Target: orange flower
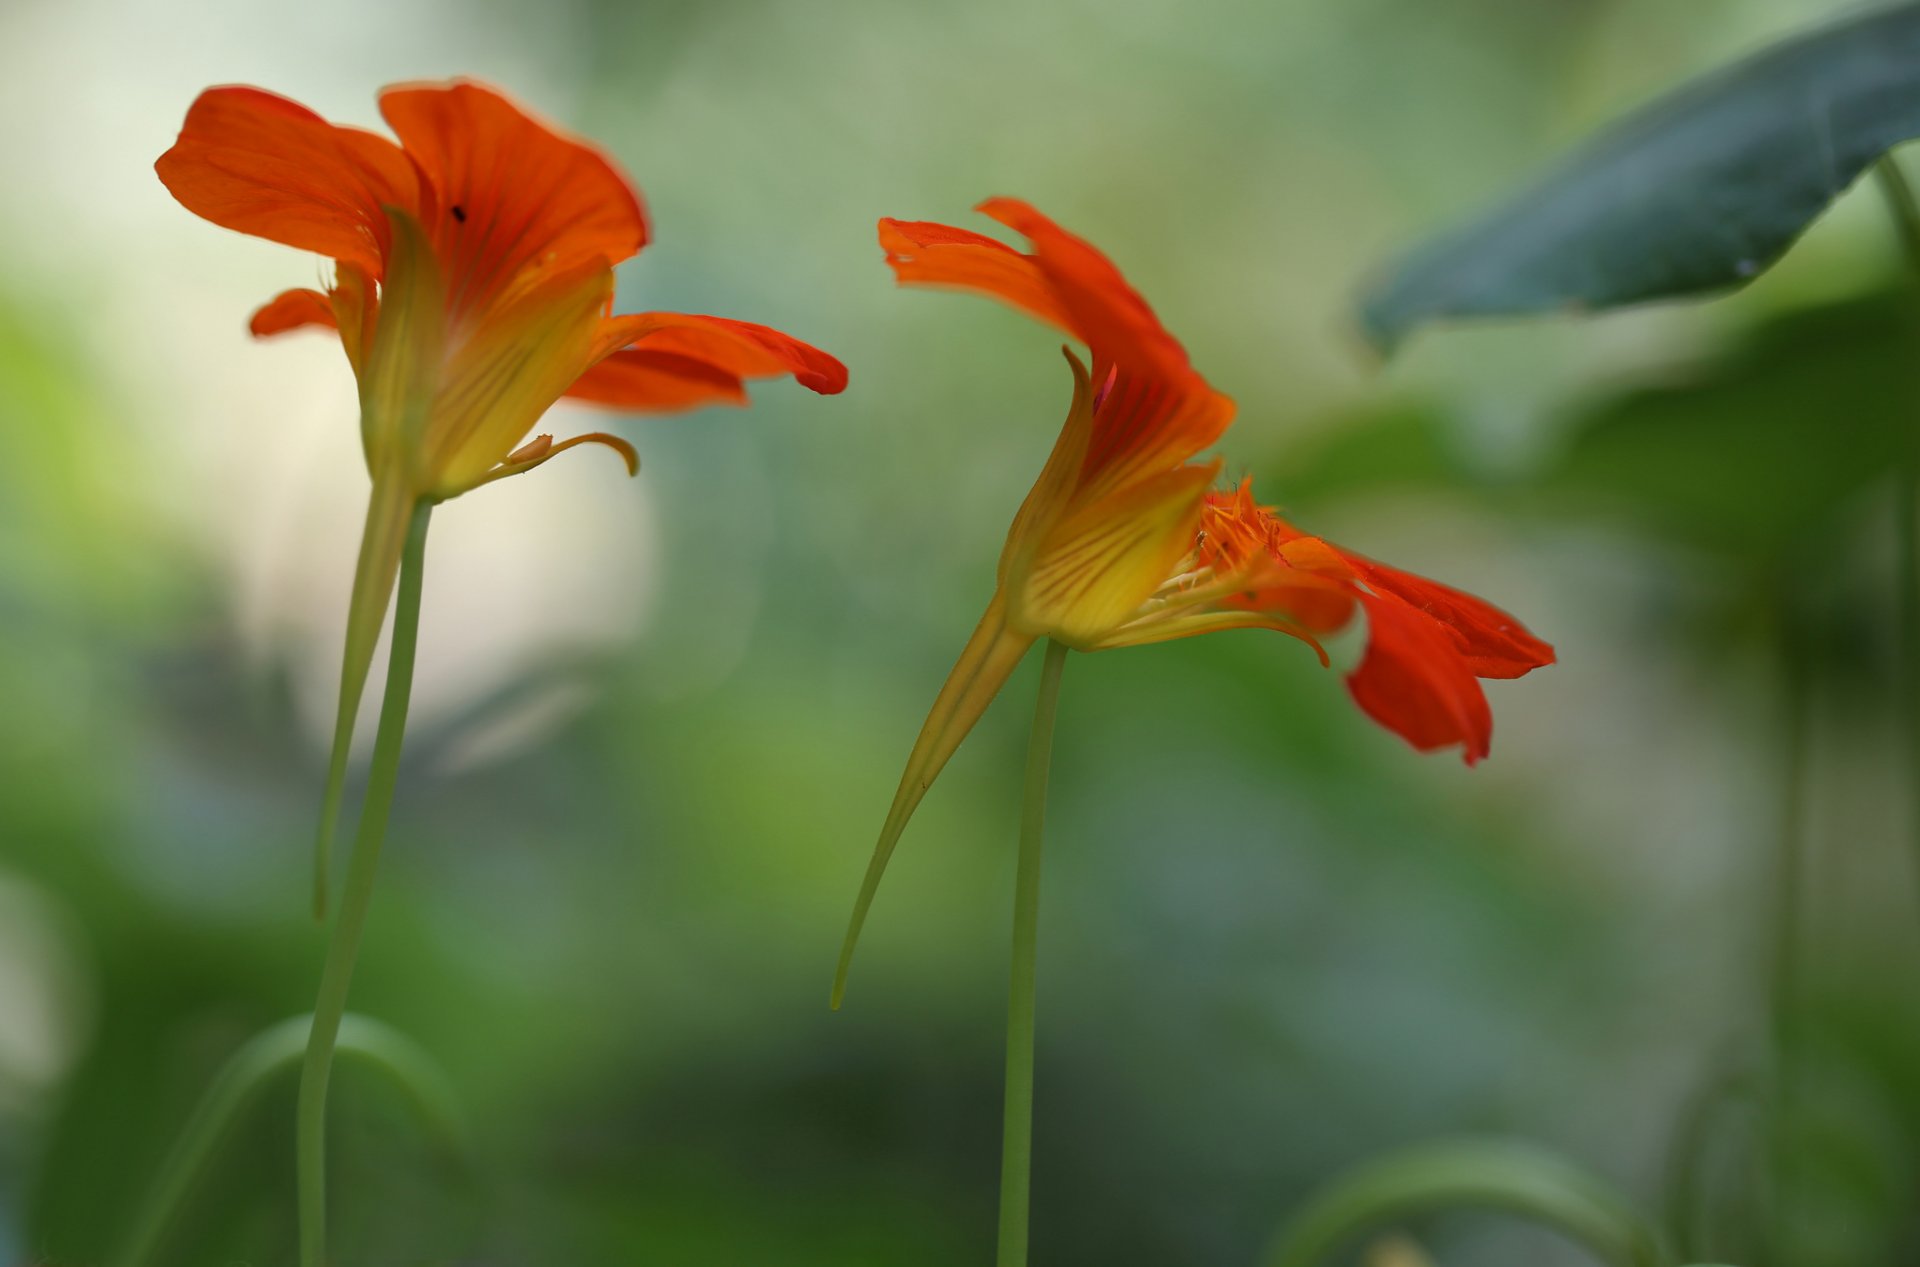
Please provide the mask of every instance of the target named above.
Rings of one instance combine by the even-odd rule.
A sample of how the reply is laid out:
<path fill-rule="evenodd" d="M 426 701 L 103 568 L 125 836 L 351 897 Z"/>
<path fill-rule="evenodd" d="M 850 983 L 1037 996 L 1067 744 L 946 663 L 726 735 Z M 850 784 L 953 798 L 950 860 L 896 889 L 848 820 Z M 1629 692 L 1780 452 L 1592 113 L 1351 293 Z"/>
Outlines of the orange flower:
<path fill-rule="evenodd" d="M 211 88 L 194 101 L 178 141 L 155 165 L 162 182 L 185 207 L 216 224 L 326 256 L 335 262 L 330 288 L 288 290 L 258 310 L 250 325 L 258 337 L 315 324 L 337 330 L 359 385 L 363 450 L 374 482 L 350 614 L 325 839 L 362 687 L 395 580 L 408 519 L 415 503 L 443 501 L 501 477 L 521 474 L 582 441 L 608 445 L 637 470 L 632 446 L 606 433 L 522 442 L 547 408 L 563 395 L 629 410 L 664 411 L 745 399 L 744 379 L 787 374 L 818 393 L 841 392 L 847 372 L 833 357 L 768 327 L 723 318 L 671 313 L 611 314 L 615 266 L 648 243 L 648 221 L 633 187 L 599 150 L 544 125 L 487 86 L 456 82 L 389 87 L 380 94 L 380 110 L 400 142 L 329 122 L 291 100 L 251 87 Z"/>
<path fill-rule="evenodd" d="M 1555 660 L 1551 646 L 1530 634 L 1514 617 L 1473 596 L 1378 563 L 1297 531 L 1271 508 L 1255 504 L 1249 479 L 1233 493 L 1208 493 L 1192 562 L 1195 577 L 1232 577 L 1233 591 L 1217 600 L 1221 609 L 1274 617 L 1274 626 L 1313 642 L 1348 625 L 1356 606 L 1366 612 L 1367 648 L 1347 681 L 1353 698 L 1370 717 L 1423 751 L 1459 745 L 1469 765 L 1489 754 L 1492 719 L 1479 678 L 1515 678 Z M 1186 593 L 1200 588 L 1188 581 Z"/>
<path fill-rule="evenodd" d="M 1469 764 L 1486 755 L 1492 722 L 1478 677 L 1515 677 L 1552 660 L 1552 650 L 1503 613 L 1467 595 L 1380 565 L 1300 534 L 1253 501 L 1249 485 L 1230 495 L 1212 490 L 1222 462 L 1192 460 L 1225 433 L 1235 407 L 1193 369 L 1184 351 L 1105 255 L 1021 201 L 993 198 L 977 209 L 1031 240 L 1031 255 L 975 232 L 933 223 L 881 220 L 879 239 L 901 283 L 972 290 L 996 297 L 1085 343 L 1091 356 L 1091 373 L 1068 351 L 1076 387 L 1068 417 L 1045 467 L 1016 516 L 999 563 L 997 592 L 936 701 L 912 751 L 867 874 L 842 959 L 842 972 L 887 859 L 920 799 L 1033 642 L 1044 636 L 1085 651 L 1140 645 L 1226 629 L 1260 627 L 1288 633 L 1320 649 L 1319 639 L 1347 626 L 1359 609 L 1367 613 L 1368 650 L 1348 682 L 1367 714 L 1423 750 L 1461 744 Z"/>

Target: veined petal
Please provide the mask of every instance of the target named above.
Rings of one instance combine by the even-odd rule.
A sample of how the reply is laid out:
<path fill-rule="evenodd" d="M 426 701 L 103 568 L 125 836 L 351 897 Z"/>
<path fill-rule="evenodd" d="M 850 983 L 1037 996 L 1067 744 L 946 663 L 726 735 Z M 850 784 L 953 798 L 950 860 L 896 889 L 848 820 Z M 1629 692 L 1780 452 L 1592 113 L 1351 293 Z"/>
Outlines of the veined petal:
<path fill-rule="evenodd" d="M 1024 570 L 1009 573 L 1009 620 L 1016 628 L 1048 634 L 1075 647 L 1089 647 L 1130 618 L 1173 572 L 1176 564 L 1191 551 L 1205 493 L 1220 469 L 1219 461 L 1202 466 L 1186 466 L 1145 479 L 1098 502 L 1075 507 L 1052 527 Z"/>
<path fill-rule="evenodd" d="M 1347 678 L 1352 697 L 1367 715 L 1424 752 L 1460 743 L 1466 763 L 1472 765 L 1489 754 L 1492 723 L 1491 711 L 1477 677 L 1440 621 L 1396 599 L 1371 597 L 1365 600 L 1368 622 L 1368 645 L 1360 666 Z"/>
<path fill-rule="evenodd" d="M 602 323 L 590 356 L 596 363 L 569 390 L 568 395 L 622 408 L 655 410 L 683 408 L 715 400 L 744 401 L 743 380 L 791 374 L 801 385 L 823 395 L 844 391 L 848 374 L 843 364 L 822 350 L 765 325 L 696 314 L 644 313 L 613 317 Z"/>
<path fill-rule="evenodd" d="M 1101 499 L 1147 476 L 1185 462 L 1216 442 L 1234 418 L 1235 403 L 1193 374 L 1169 380 L 1123 366 L 1115 370 L 1094 411 L 1090 440 L 1083 467 L 1079 497 Z"/>
<path fill-rule="evenodd" d="M 156 172 L 173 196 L 190 210 L 217 225 L 357 264 L 379 277 L 387 225 L 382 207 L 415 208 L 419 195 L 415 168 L 397 145 L 373 133 L 334 125 L 289 99 L 253 87 L 231 86 L 205 90 L 191 106 L 177 142 L 156 163 Z"/>
<path fill-rule="evenodd" d="M 1032 257 L 1073 329 L 1094 352 L 1096 361 L 1106 358 L 1137 372 L 1150 372 L 1163 378 L 1181 378 L 1193 373 L 1185 350 L 1165 329 L 1146 301 L 1128 282 L 1111 260 L 1088 241 L 1067 231 L 1026 202 L 1008 198 L 992 198 L 975 209 L 1029 238 L 1035 249 Z"/>
<path fill-rule="evenodd" d="M 464 339 L 447 360 L 422 446 L 433 495 L 446 499 L 474 486 L 509 455 L 538 420 L 577 378 L 588 362 L 596 329 L 613 291 L 612 272 L 604 263 L 593 261 L 553 277 L 504 308 L 489 312 L 483 324 Z"/>
<path fill-rule="evenodd" d="M 422 215 L 452 284 L 451 306 L 456 310 L 481 306 L 533 263 L 550 272 L 567 272 L 590 261 L 612 265 L 635 254 L 648 240 L 648 222 L 634 187 L 598 148 L 538 121 L 493 89 L 465 79 L 446 83 L 393 85 L 380 93 L 380 111 L 426 179 L 434 206 Z"/>
<path fill-rule="evenodd" d="M 256 337 L 268 337 L 312 325 L 338 329 L 330 295 L 314 290 L 302 288 L 286 290 L 255 312 L 249 323 L 250 333 Z"/>
<path fill-rule="evenodd" d="M 611 354 L 588 368 L 566 392 L 567 397 L 629 411 L 659 413 L 676 412 L 716 403 L 744 405 L 748 400 L 745 384 L 738 375 L 696 357 L 632 347 Z"/>
<path fill-rule="evenodd" d="M 1076 338 L 1083 337 L 1033 259 L 990 237 L 938 223 L 884 218 L 879 221 L 879 239 L 899 284 L 970 290 L 996 298 Z"/>
<path fill-rule="evenodd" d="M 1007 625 L 1005 599 L 997 592 L 940 692 L 912 750 L 865 875 L 845 937 L 832 994 L 832 1006 L 838 1008 L 855 946 L 882 875 L 906 824 L 936 777 L 978 720 L 1035 639 L 1033 635 L 1014 631 Z"/>
<path fill-rule="evenodd" d="M 359 378 L 363 441 L 369 468 L 377 481 L 388 477 L 389 467 L 406 464 L 398 476 L 418 490 L 421 473 L 415 465 L 439 384 L 446 339 L 441 275 L 430 245 L 419 223 L 404 210 L 388 209 L 390 248 L 387 276 L 374 317 L 372 335 L 360 334 L 367 352 Z"/>
<path fill-rule="evenodd" d="M 1135 372 L 1166 380 L 1196 378 L 1185 352 L 1111 260 L 1089 242 L 1065 230 L 1029 204 L 1010 198 L 993 198 L 975 208 L 1031 239 L 1035 251 L 1029 256 L 986 236 L 934 222 L 880 220 L 880 240 L 898 280 L 904 284 L 967 289 L 990 295 L 1082 340 L 1093 354 L 1097 378 L 1103 365 L 1120 364 Z"/>
<path fill-rule="evenodd" d="M 1093 391 L 1088 371 L 1070 349 L 1062 349 L 1074 376 L 1074 391 L 1069 413 L 1040 476 L 1024 500 L 1009 531 L 998 567 L 998 583 L 1004 587 L 1010 575 L 1028 570 L 1033 554 L 1066 506 L 1083 464 L 1091 432 Z"/>

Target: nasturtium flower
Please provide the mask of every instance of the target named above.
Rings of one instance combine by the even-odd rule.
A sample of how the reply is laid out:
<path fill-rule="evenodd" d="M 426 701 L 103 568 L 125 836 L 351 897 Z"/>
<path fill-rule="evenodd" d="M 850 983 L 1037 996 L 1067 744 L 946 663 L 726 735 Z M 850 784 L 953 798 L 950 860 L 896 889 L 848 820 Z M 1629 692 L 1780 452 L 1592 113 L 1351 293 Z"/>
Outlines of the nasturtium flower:
<path fill-rule="evenodd" d="M 614 267 L 649 243 L 649 222 L 632 183 L 597 149 L 533 118 L 489 86 L 455 82 L 392 86 L 379 94 L 380 111 L 398 140 L 333 123 L 285 97 L 247 86 L 212 87 L 193 102 L 178 140 L 155 164 L 162 182 L 185 207 L 215 224 L 318 254 L 334 262 L 330 286 L 286 291 L 253 314 L 251 331 L 262 337 L 312 325 L 336 330 L 359 385 L 362 445 L 373 488 L 352 596 L 325 839 L 357 705 L 396 576 L 410 514 L 417 503 L 443 501 L 505 476 L 522 474 L 583 441 L 613 447 L 634 471 L 638 460 L 627 441 L 598 432 L 559 441 L 527 435 L 550 405 L 564 396 L 630 411 L 674 411 L 713 402 L 743 403 L 746 379 L 785 374 L 818 393 L 839 393 L 848 381 L 844 367 L 828 354 L 766 326 L 709 316 L 659 312 L 613 315 Z"/>
<path fill-rule="evenodd" d="M 1253 499 L 1250 484 L 1228 493 L 1214 488 L 1223 462 L 1197 458 L 1226 432 L 1235 407 L 1193 368 L 1186 353 L 1106 255 L 1023 202 L 1001 198 L 977 209 L 1030 240 L 1030 254 L 983 234 L 941 224 L 882 219 L 878 238 L 901 284 L 978 291 L 1007 303 L 1085 344 L 1092 368 L 1068 350 L 1075 388 L 1067 419 L 1044 468 L 1014 520 L 1000 559 L 996 592 L 920 731 L 890 810 L 856 911 L 855 934 L 886 861 L 918 802 L 1033 642 L 1048 637 L 1082 652 L 1135 646 L 1227 629 L 1268 628 L 1303 639 L 1329 661 L 1320 640 L 1365 617 L 1366 651 L 1347 682 L 1364 712 L 1423 751 L 1459 745 L 1470 764 L 1488 754 L 1492 720 L 1478 678 L 1514 677 L 1553 661 L 1553 651 L 1510 616 L 1470 595 L 1389 568 L 1299 533 Z"/>

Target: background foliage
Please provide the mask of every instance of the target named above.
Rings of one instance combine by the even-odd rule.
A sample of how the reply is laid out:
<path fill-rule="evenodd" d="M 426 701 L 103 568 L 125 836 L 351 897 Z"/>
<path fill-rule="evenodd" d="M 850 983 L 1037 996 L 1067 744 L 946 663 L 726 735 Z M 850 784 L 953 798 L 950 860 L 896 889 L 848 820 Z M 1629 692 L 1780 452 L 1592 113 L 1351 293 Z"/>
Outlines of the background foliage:
<path fill-rule="evenodd" d="M 1353 298 L 1382 260 L 1433 224 L 1464 216 L 1621 109 L 1820 15 L 1811 0 L 1095 3 L 520 3 L 310 6 L 15 0 L 0 12 L 0 225 L 13 245 L 0 296 L 0 1259 L 99 1263 L 212 1071 L 253 1032 L 309 1006 L 322 941 L 305 914 L 306 850 L 363 484 L 346 366 L 323 338 L 247 343 L 249 307 L 315 267 L 294 253 L 219 232 L 174 207 L 149 170 L 201 86 L 249 80 L 369 126 L 382 82 L 472 72 L 606 144 L 646 190 L 658 239 L 622 276 L 623 304 L 761 319 L 834 349 L 855 375 L 839 400 L 771 386 L 752 409 L 621 424 L 647 463 L 637 483 L 577 459 L 453 504 L 435 519 L 416 723 L 354 1005 L 407 1031 L 442 1062 L 470 1113 L 480 1169 L 449 1165 L 377 1079 L 342 1072 L 336 1191 L 342 1261 L 570 1263 L 963 1264 L 985 1260 L 991 1225 L 1007 917 L 1028 666 L 922 808 L 877 904 L 843 1014 L 824 1006 L 845 913 L 914 728 L 985 599 L 1004 526 L 1052 440 L 1068 389 L 1049 335 L 985 302 L 893 290 L 872 238 L 878 214 L 954 220 L 990 193 L 1026 196 L 1108 248 L 1242 411 L 1227 452 L 1315 531 L 1495 598 L 1559 646 L 1561 666 L 1495 689 L 1495 758 L 1473 773 L 1372 729 L 1300 646 L 1251 632 L 1072 662 L 1064 688 L 1042 943 L 1035 1260 L 1111 1265 L 1246 1262 L 1309 1189 L 1383 1148 L 1450 1132 L 1521 1135 L 1580 1159 L 1649 1208 L 1691 1200 L 1730 1258 L 1767 1219 L 1791 1222 L 1792 1262 L 1912 1262 L 1920 1100 L 1911 829 L 1889 696 L 1888 476 L 1915 393 L 1896 245 L 1872 196 L 1850 195 L 1762 280 L 1727 302 L 1419 335 L 1384 372 L 1352 326 Z M 1782 611 L 1811 674 L 1800 1025 L 1819 1072 L 1784 1128 L 1741 1097 L 1766 1051 L 1782 774 Z M 290 1088 L 238 1140 L 195 1205 L 173 1261 L 271 1261 L 291 1241 Z M 1490 1217 L 1450 1214 L 1410 1225 L 1443 1260 L 1519 1266 L 1579 1261 L 1572 1248 Z M 1753 1206 L 1755 1157 L 1787 1146 L 1812 1176 L 1792 1210 Z M 1695 1119 L 1706 1159 L 1687 1188 L 1672 1155 Z"/>

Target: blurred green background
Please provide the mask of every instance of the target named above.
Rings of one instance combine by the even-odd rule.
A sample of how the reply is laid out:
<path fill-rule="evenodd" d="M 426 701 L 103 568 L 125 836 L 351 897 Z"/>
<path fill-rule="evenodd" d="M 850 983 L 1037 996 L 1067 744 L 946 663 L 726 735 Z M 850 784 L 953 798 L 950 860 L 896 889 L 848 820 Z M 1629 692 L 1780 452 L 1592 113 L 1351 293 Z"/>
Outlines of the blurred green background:
<path fill-rule="evenodd" d="M 0 1262 L 104 1263 L 199 1092 L 249 1034 L 311 1006 L 323 934 L 306 916 L 308 850 L 364 488 L 348 368 L 328 338 L 248 342 L 251 307 L 316 275 L 316 260 L 208 226 L 173 204 L 150 170 L 202 86 L 251 81 L 369 127 L 382 83 L 472 73 L 607 147 L 644 189 L 657 240 L 621 273 L 621 306 L 710 312 L 774 324 L 836 352 L 853 371 L 843 398 L 764 384 L 751 409 L 622 422 L 646 468 L 576 456 L 445 507 L 430 549 L 415 720 L 354 1005 L 409 1032 L 442 1063 L 472 1117 L 478 1168 L 437 1157 L 389 1086 L 349 1068 L 335 1090 L 337 1258 L 348 1264 L 980 1264 L 991 1252 L 1013 833 L 1034 665 L 1019 674 L 922 807 L 881 891 L 841 1014 L 825 1004 L 844 919 L 913 733 L 987 597 L 1003 532 L 1053 439 L 1070 391 L 1051 333 L 978 298 L 896 291 L 873 239 L 880 214 L 960 222 L 988 194 L 1024 196 L 1108 250 L 1242 412 L 1221 451 L 1308 530 L 1494 599 L 1559 647 L 1558 667 L 1493 686 L 1494 759 L 1420 758 L 1366 721 L 1298 643 L 1250 632 L 1070 661 L 1056 758 L 1042 932 L 1034 1260 L 1053 1264 L 1245 1264 L 1308 1190 L 1381 1149 L 1449 1132 L 1517 1134 L 1575 1156 L 1648 1207 L 1697 1201 L 1720 1253 L 1795 1264 L 1920 1262 L 1920 958 L 1906 762 L 1892 700 L 1890 468 L 1920 406 L 1895 243 L 1869 190 L 1844 199 L 1779 268 L 1732 300 L 1427 334 L 1383 368 L 1351 329 L 1352 294 L 1395 247 L 1493 197 L 1618 110 L 1827 12 L 1811 0 L 1097 0 L 940 6 L 866 0 L 269 5 L 9 0 L 0 17 L 0 823 Z M 232 1141 L 168 1248 L 177 1264 L 291 1261 L 291 1082 Z M 1796 898 L 1795 1030 L 1817 1071 L 1785 1125 L 1741 1090 L 1766 1062 L 1781 892 Z M 1534 1267 L 1582 1261 L 1565 1243 L 1494 1218 L 1450 1214 L 1412 1227 L 1442 1261 Z M 1804 855 L 1783 887 L 1781 827 L 1792 681 L 1806 680 Z M 1768 1150 L 1791 1153 L 1803 1181 L 1785 1196 L 1754 1179 Z M 1691 1121 L 1702 1163 L 1676 1163 Z"/>

